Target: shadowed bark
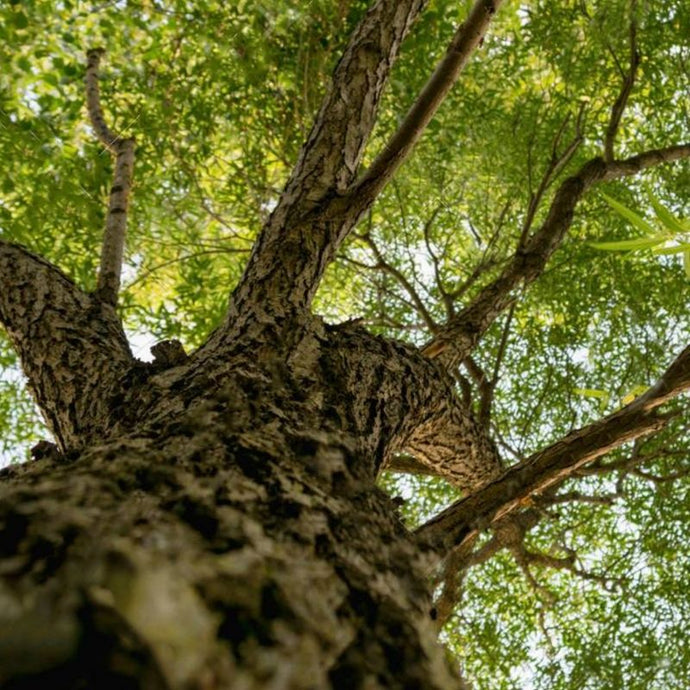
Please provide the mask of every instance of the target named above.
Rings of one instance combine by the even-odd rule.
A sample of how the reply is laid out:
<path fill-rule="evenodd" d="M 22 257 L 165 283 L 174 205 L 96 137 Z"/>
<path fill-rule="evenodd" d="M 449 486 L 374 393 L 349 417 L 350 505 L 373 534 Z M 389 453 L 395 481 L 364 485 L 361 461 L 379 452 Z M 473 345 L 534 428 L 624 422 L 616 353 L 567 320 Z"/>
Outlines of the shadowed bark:
<path fill-rule="evenodd" d="M 340 243 L 410 152 L 482 38 L 500 1 L 478 0 L 452 40 L 447 53 L 384 150 L 358 179 L 361 157 L 375 123 L 380 98 L 404 38 L 426 4 L 421 0 L 375 1 L 353 33 L 279 203 L 260 233 L 221 327 L 190 357 L 171 341 L 154 347 L 150 365 L 133 359 L 115 309 L 122 242 L 98 298 L 83 292 L 50 263 L 15 245 L 0 241 L 0 316 L 61 451 L 0 474 L 0 685 L 8 689 L 110 687 L 182 690 L 221 688 L 455 688 L 461 682 L 435 639 L 429 573 L 447 555 L 442 580 L 473 557 L 472 547 L 481 530 L 494 526 L 510 537 L 530 523 L 513 515 L 530 500 L 621 443 L 662 427 L 668 417 L 654 410 L 690 386 L 690 351 L 683 351 L 656 386 L 623 409 L 556 442 L 505 471 L 487 429 L 498 368 L 484 380 L 478 421 L 449 371 L 469 356 L 492 322 L 514 301 L 516 289 L 537 279 L 569 230 L 577 203 L 592 185 L 690 156 L 690 145 L 671 146 L 619 161 L 612 159 L 612 135 L 607 139 L 607 161 L 595 157 L 559 186 L 542 227 L 527 237 L 499 276 L 486 286 L 421 349 L 372 334 L 357 324 L 327 325 L 309 311 L 312 298 Z M 419 469 L 446 478 L 466 496 L 411 535 L 400 519 L 395 504 L 375 484 L 380 471 L 403 463 L 406 469 Z M 87 76 L 92 120 L 101 138 L 113 145 L 97 101 L 97 53 L 91 53 Z M 439 598 L 441 618 L 448 618 L 454 594 L 450 589 Z M 627 95 L 611 120 L 619 121 Z M 570 153 L 549 171 L 555 176 Z M 120 151 L 131 164 L 131 147 Z M 124 224 L 112 226 L 123 239 Z"/>
<path fill-rule="evenodd" d="M 129 371 L 134 361 L 118 318 L 113 308 L 81 290 L 55 267 L 19 246 L 0 241 L 0 319 L 21 359 L 30 389 L 45 418 L 47 424 L 62 449 L 82 446 L 103 436 L 116 421 L 118 404 L 116 398 L 121 393 L 124 374 Z"/>

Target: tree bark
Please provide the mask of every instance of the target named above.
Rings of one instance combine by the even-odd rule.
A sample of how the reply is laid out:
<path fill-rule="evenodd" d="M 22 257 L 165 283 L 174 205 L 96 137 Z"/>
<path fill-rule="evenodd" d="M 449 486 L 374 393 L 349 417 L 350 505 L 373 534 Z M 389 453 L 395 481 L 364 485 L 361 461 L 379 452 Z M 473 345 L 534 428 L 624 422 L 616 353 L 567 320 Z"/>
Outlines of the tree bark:
<path fill-rule="evenodd" d="M 150 404 L 148 417 L 104 443 L 3 471 L 0 487 L 0 571 L 0 682 L 5 688 L 57 687 L 226 688 L 400 687 L 453 688 L 456 680 L 435 640 L 426 572 L 432 555 L 419 548 L 397 517 L 395 504 L 373 484 L 380 458 L 389 452 L 387 437 L 402 445 L 411 424 L 406 407 L 418 393 L 404 390 L 409 377 L 389 363 L 396 348 L 427 371 L 427 379 L 441 371 L 405 346 L 380 341 L 380 353 L 370 359 L 377 374 L 364 382 L 361 396 L 344 386 L 338 394 L 320 392 L 319 376 L 328 374 L 332 383 L 352 374 L 358 341 L 367 337 L 353 329 L 323 329 L 304 338 L 311 343 L 324 338 L 316 368 L 304 342 L 301 353 L 237 370 L 204 399 L 161 422 Z M 372 401 L 372 386 L 391 387 L 397 381 L 398 408 L 387 410 L 385 391 Z M 146 380 L 137 388 L 146 400 L 152 384 Z M 377 356 L 395 372 L 388 381 Z M 380 431 L 365 439 L 364 423 Z M 237 345 L 233 361 L 242 360 Z"/>
<path fill-rule="evenodd" d="M 170 343 L 154 348 L 155 362 L 140 363 L 132 355 L 114 307 L 124 224 L 112 221 L 117 239 L 107 261 L 107 290 L 88 295 L 53 266 L 19 246 L 0 241 L 0 319 L 20 357 L 32 391 L 59 446 L 33 462 L 0 472 L 0 685 L 7 689 L 108 687 L 177 690 L 224 688 L 455 688 L 461 683 L 435 639 L 429 573 L 449 551 L 465 556 L 479 531 L 519 509 L 523 501 L 616 445 L 665 423 L 652 410 L 690 386 L 690 353 L 684 352 L 652 390 L 619 412 L 572 434 L 503 473 L 493 441 L 457 392 L 449 370 L 465 359 L 520 287 L 536 280 L 567 233 L 578 201 L 590 186 L 690 155 L 688 144 L 647 152 L 622 161 L 594 159 L 560 185 L 542 227 L 524 242 L 500 275 L 442 327 L 424 350 L 371 334 L 355 324 L 328 326 L 310 313 L 310 304 L 325 270 L 344 238 L 411 150 L 483 36 L 500 0 L 477 0 L 429 82 L 372 168 L 358 178 L 363 152 L 375 123 L 379 101 L 404 37 L 426 4 L 423 0 L 377 0 L 353 32 L 286 188 L 261 232 L 220 328 L 189 358 Z M 411 536 L 400 520 L 395 505 L 375 484 L 379 471 L 395 465 L 399 453 L 470 494 Z M 97 53 L 90 54 L 91 117 L 104 140 L 113 142 L 100 113 L 95 76 Z M 125 211 L 126 195 L 116 184 L 111 211 Z"/>

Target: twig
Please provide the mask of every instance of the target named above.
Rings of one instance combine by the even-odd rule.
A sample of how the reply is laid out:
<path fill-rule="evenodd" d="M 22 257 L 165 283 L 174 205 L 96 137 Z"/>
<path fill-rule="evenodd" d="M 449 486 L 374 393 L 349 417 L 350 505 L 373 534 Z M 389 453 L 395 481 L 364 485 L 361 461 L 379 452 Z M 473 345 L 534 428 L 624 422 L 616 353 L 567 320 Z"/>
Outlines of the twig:
<path fill-rule="evenodd" d="M 85 79 L 87 107 L 91 122 L 98 139 L 115 158 L 115 163 L 101 254 L 97 288 L 97 294 L 103 302 L 116 307 L 119 292 L 124 251 L 128 206 L 133 174 L 135 142 L 134 138 L 123 138 L 108 128 L 103 115 L 100 100 L 98 80 L 98 67 L 104 50 L 100 48 L 87 51 L 87 66 Z"/>
<path fill-rule="evenodd" d="M 438 334 L 422 349 L 422 353 L 431 358 L 442 356 L 442 361 L 449 369 L 467 357 L 481 337 L 500 314 L 509 307 L 514 298 L 513 292 L 516 288 L 530 284 L 541 275 L 548 261 L 562 242 L 572 223 L 576 206 L 586 191 L 597 183 L 635 175 L 654 166 L 690 157 L 690 144 L 686 143 L 661 149 L 650 150 L 623 160 L 615 160 L 609 163 L 600 158 L 594 158 L 584 164 L 576 174 L 566 179 L 557 190 L 543 224 L 514 255 L 500 275 L 481 290 L 462 312 L 440 329 Z"/>
<path fill-rule="evenodd" d="M 557 152 L 569 118 L 565 118 L 554 139 L 550 160 L 538 187 L 537 191 L 531 194 L 518 245 L 518 250 L 525 245 L 536 214 L 544 195 L 558 175 L 570 161 L 579 147 L 583 140 L 583 121 L 586 104 L 582 103 L 576 121 L 575 136 L 561 153 Z"/>
<path fill-rule="evenodd" d="M 413 303 L 415 308 L 426 324 L 431 333 L 436 333 L 438 326 L 418 293 L 414 287 L 401 271 L 391 264 L 386 261 L 381 251 L 369 232 L 356 236 L 369 246 L 376 258 L 377 262 L 372 268 L 382 270 L 391 275 L 408 294 Z"/>
<path fill-rule="evenodd" d="M 127 290 L 149 278 L 154 273 L 169 266 L 196 258 L 205 255 L 239 253 L 249 253 L 250 249 L 228 248 L 219 247 L 207 249 L 176 257 L 159 263 L 137 276 L 133 281 L 126 285 L 124 289 Z"/>
<path fill-rule="evenodd" d="M 637 49 L 636 30 L 637 30 L 635 14 L 636 8 L 636 0 L 632 0 L 630 9 L 631 15 L 629 35 L 630 51 L 629 69 L 625 75 L 620 93 L 612 107 L 604 144 L 604 160 L 609 163 L 614 160 L 614 144 L 619 125 L 635 81 L 636 74 L 640 61 L 640 55 Z"/>
<path fill-rule="evenodd" d="M 431 259 L 434 271 L 434 277 L 436 285 L 443 302 L 448 318 L 452 318 L 455 314 L 453 301 L 449 294 L 445 288 L 441 275 L 441 271 L 439 258 L 433 248 L 430 235 L 431 229 L 438 215 L 444 206 L 443 204 L 438 204 L 424 224 L 423 229 L 423 235 L 426 248 Z"/>

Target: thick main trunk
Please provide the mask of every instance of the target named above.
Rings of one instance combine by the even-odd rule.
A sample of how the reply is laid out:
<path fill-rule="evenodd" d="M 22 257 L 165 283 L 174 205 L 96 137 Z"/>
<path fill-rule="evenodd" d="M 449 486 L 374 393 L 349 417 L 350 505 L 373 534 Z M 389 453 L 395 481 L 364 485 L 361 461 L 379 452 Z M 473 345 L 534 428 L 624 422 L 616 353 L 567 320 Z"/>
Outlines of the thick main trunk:
<path fill-rule="evenodd" d="M 280 415 L 295 419 L 286 406 L 274 410 L 252 382 L 243 394 L 227 388 L 153 432 L 118 438 L 70 457 L 61 456 L 6 470 L 0 485 L 0 572 L 0 683 L 3 688 L 82 687 L 199 688 L 456 687 L 456 682 L 434 638 L 425 570 L 428 562 L 399 521 L 391 501 L 374 486 L 348 433 L 276 423 Z M 270 382 L 274 401 L 290 402 L 308 419 L 310 403 Z"/>
<path fill-rule="evenodd" d="M 330 328 L 310 315 L 257 310 L 235 325 L 232 334 L 190 356 L 144 364 L 132 358 L 116 317 L 51 267 L 20 248 L 3 244 L 0 268 L 9 286 L 0 300 L 0 318 L 14 338 L 31 385 L 54 428 L 63 452 L 5 472 L 0 481 L 0 685 L 9 688 L 30 688 L 41 682 L 60 688 L 95 687 L 186 688 L 455 687 L 454 678 L 435 639 L 427 577 L 436 554 L 424 552 L 398 519 L 394 505 L 375 485 L 376 475 L 397 451 L 406 451 L 466 489 L 495 475 L 499 466 L 495 450 L 455 392 L 449 374 L 410 346 L 371 335 L 353 323 Z M 38 303 L 27 298 L 27 289 L 42 297 Z M 21 264 L 21 272 L 11 271 L 10 258 Z M 40 280 L 31 285 L 32 267 Z"/>

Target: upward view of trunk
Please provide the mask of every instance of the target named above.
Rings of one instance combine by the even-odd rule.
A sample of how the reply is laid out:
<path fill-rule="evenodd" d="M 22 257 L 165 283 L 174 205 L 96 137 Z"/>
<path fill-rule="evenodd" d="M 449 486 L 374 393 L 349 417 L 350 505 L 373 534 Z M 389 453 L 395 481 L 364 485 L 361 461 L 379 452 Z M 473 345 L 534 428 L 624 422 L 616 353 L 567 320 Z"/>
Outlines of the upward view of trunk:
<path fill-rule="evenodd" d="M 210 688 L 215 687 L 455 687 L 454 675 L 435 639 L 428 578 L 435 554 L 419 545 L 402 525 L 394 503 L 373 484 L 380 466 L 394 450 L 407 447 L 420 428 L 459 426 L 466 447 L 455 450 L 479 458 L 494 451 L 464 408 L 447 409 L 452 385 L 443 370 L 409 347 L 372 336 L 358 326 L 326 327 L 312 316 L 283 324 L 268 320 L 264 311 L 263 329 L 282 332 L 279 346 L 265 334 L 237 338 L 213 354 L 207 350 L 176 365 L 156 360 L 148 366 L 130 359 L 122 395 L 112 395 L 103 361 L 70 393 L 52 419 L 56 438 L 71 440 L 29 464 L 4 471 L 0 504 L 2 583 L 0 674 L 4 688 L 28 688 L 44 683 L 56 687 Z M 71 323 L 77 297 L 89 300 L 55 271 L 46 269 L 41 290 L 51 283 L 52 306 L 28 312 L 3 307 L 3 315 Z M 33 377 L 37 398 L 44 394 L 54 363 L 34 362 L 41 373 Z M 89 390 L 101 395 L 101 407 L 73 405 Z M 15 321 L 10 333 L 40 331 L 41 327 Z M 38 261 L 11 248 L 16 263 Z M 123 348 L 106 337 L 97 347 Z M 119 372 L 124 363 L 112 357 L 107 365 Z M 40 306 L 40 297 L 22 300 Z M 30 347 L 41 347 L 38 334 Z"/>
<path fill-rule="evenodd" d="M 472 367 L 472 352 L 494 322 L 514 304 L 520 289 L 536 281 L 568 232 L 579 201 L 592 187 L 690 156 L 689 144 L 676 144 L 616 160 L 613 142 L 634 76 L 635 59 L 607 130 L 604 157 L 594 157 L 555 186 L 549 207 L 536 214 L 542 198 L 583 138 L 578 121 L 576 140 L 559 159 L 554 145 L 552 166 L 531 203 L 516 250 L 444 324 L 435 324 L 424 348 L 375 335 L 354 321 L 330 326 L 312 312 L 312 300 L 340 246 L 412 150 L 487 31 L 502 0 L 476 0 L 419 95 L 366 171 L 360 165 L 375 124 L 380 98 L 406 36 L 427 4 L 422 0 L 376 0 L 353 31 L 282 195 L 258 234 L 243 275 L 231 293 L 223 320 L 200 348 L 188 356 L 175 340 L 152 347 L 154 362 L 144 364 L 132 355 L 117 309 L 130 187 L 136 175 L 135 142 L 109 130 L 101 110 L 98 85 L 99 48 L 87 51 L 87 110 L 98 138 L 115 159 L 97 291 L 88 294 L 44 258 L 0 238 L 0 321 L 21 361 L 30 389 L 54 438 L 35 447 L 33 461 L 0 471 L 0 686 L 9 690 L 107 688 L 171 690 L 333 688 L 462 688 L 459 672 L 437 640 L 439 613 L 432 602 L 434 575 L 470 557 L 478 536 L 487 529 L 509 536 L 529 523 L 531 499 L 551 491 L 581 467 L 623 443 L 662 427 L 668 418 L 656 411 L 662 403 L 690 388 L 690 347 L 679 355 L 656 384 L 623 408 L 506 468 L 487 429 L 494 382 L 478 377 L 483 396 L 479 412 L 462 393 L 458 366 Z M 380 471 L 398 464 L 445 479 L 464 493 L 462 499 L 412 533 L 402 522 L 397 503 L 376 486 Z"/>

